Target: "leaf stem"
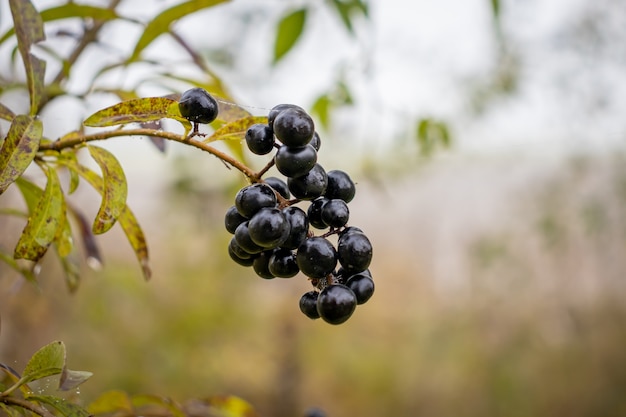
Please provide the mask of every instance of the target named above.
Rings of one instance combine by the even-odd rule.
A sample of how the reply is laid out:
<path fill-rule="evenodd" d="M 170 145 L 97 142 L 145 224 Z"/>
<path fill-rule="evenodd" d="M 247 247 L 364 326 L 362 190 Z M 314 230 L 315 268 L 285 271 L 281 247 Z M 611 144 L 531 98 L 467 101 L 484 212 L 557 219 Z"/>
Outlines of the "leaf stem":
<path fill-rule="evenodd" d="M 66 140 L 58 140 L 53 142 L 41 144 L 38 151 L 60 151 L 67 148 L 72 148 L 88 142 L 109 139 L 114 137 L 133 136 L 154 136 L 177 142 L 200 149 L 213 155 L 227 164 L 242 172 L 251 182 L 258 182 L 265 171 L 256 173 L 247 166 L 231 156 L 203 142 L 178 134 L 161 130 L 142 128 L 135 129 L 122 129 L 110 130 L 92 134 L 76 136 Z"/>
<path fill-rule="evenodd" d="M 14 405 L 23 408 L 43 417 L 56 417 L 52 413 L 43 407 L 33 403 L 24 399 L 13 397 L 5 396 L 7 397 L 0 397 L 0 402 L 9 405 Z"/>

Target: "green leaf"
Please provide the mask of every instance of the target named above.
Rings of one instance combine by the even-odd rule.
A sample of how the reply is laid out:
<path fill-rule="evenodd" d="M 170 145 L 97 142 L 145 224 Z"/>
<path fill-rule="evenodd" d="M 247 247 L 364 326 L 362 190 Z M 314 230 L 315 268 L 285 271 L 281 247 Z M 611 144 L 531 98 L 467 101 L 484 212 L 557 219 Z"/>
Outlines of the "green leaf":
<path fill-rule="evenodd" d="M 98 397 L 98 398 L 88 405 L 87 409 L 92 415 L 116 413 L 121 411 L 129 414 L 134 415 L 133 405 L 129 396 L 126 392 L 118 390 L 111 390 L 113 391 L 108 391 Z"/>
<path fill-rule="evenodd" d="M 163 11 L 149 22 L 144 30 L 142 35 L 138 41 L 128 62 L 136 61 L 143 50 L 161 35 L 168 32 L 171 24 L 177 20 L 205 8 L 211 7 L 229 0 L 191 0 L 172 7 Z"/>
<path fill-rule="evenodd" d="M 134 395 L 131 399 L 133 406 L 138 409 L 145 407 L 149 408 L 156 407 L 161 408 L 167 411 L 167 415 L 174 417 L 185 417 L 186 415 L 184 411 L 175 403 L 171 399 L 162 397 L 155 395 Z"/>
<path fill-rule="evenodd" d="M 42 122 L 26 115 L 18 115 L 12 121 L 9 131 L 0 151 L 0 195 L 8 188 L 8 186 L 23 174 L 35 157 L 38 147 L 42 137 L 43 129 Z"/>
<path fill-rule="evenodd" d="M 215 396 L 205 400 L 206 404 L 210 406 L 210 410 L 217 415 L 225 417 L 258 417 L 258 415 L 250 403 L 236 396 L 229 395 L 227 396 Z"/>
<path fill-rule="evenodd" d="M 47 395 L 28 395 L 26 399 L 30 401 L 33 401 L 50 406 L 58 412 L 62 417 L 90 417 L 90 413 L 78 405 L 70 402 L 64 398 Z"/>
<path fill-rule="evenodd" d="M 434 152 L 435 148 L 439 145 L 445 148 L 449 148 L 451 144 L 451 137 L 446 123 L 429 118 L 425 118 L 418 121 L 416 132 L 417 141 L 420 147 L 420 153 L 424 156 L 429 156 Z"/>
<path fill-rule="evenodd" d="M 498 0 L 491 0 L 491 5 L 492 13 L 494 17 L 496 20 L 499 19 L 500 13 L 500 1 Z"/>
<path fill-rule="evenodd" d="M 93 376 L 93 372 L 83 371 L 78 371 L 70 370 L 65 367 L 62 372 L 59 383 L 59 389 L 62 391 L 66 391 L 71 390 L 77 387 Z"/>
<path fill-rule="evenodd" d="M 21 380 L 22 384 L 50 376 L 60 374 L 65 366 L 66 351 L 63 342 L 59 341 L 55 341 L 38 350 L 30 359 L 25 368 Z"/>
<path fill-rule="evenodd" d="M 354 13 L 360 13 L 364 16 L 368 16 L 368 7 L 366 3 L 361 0 L 332 0 L 331 4 L 335 6 L 336 10 L 343 22 L 347 30 L 352 34 L 354 34 L 354 30 L 352 21 Z"/>
<path fill-rule="evenodd" d="M 9 0 L 18 43 L 18 47 L 24 64 L 29 92 L 30 98 L 30 115 L 36 115 L 44 90 L 45 61 L 41 60 L 30 53 L 31 46 L 36 43 L 45 40 L 45 36 L 43 22 L 40 15 L 30 1 L 26 0 Z"/>
<path fill-rule="evenodd" d="M 8 121 L 12 121 L 15 116 L 15 115 L 11 110 L 1 103 L 0 104 L 0 119 L 3 119 Z M 1 147 L 1 142 L 0 145 Z"/>
<path fill-rule="evenodd" d="M 47 185 L 34 211 L 30 212 L 29 219 L 15 248 L 14 257 L 17 259 L 25 258 L 36 262 L 45 254 L 49 246 L 58 236 L 59 227 L 62 225 L 66 215 L 64 198 L 58 177 L 53 169 L 47 169 Z"/>
<path fill-rule="evenodd" d="M 328 94 L 324 94 L 317 99 L 312 106 L 312 113 L 317 116 L 322 126 L 327 130 L 329 126 L 329 120 L 330 108 L 332 103 L 330 98 Z"/>
<path fill-rule="evenodd" d="M 191 130 L 191 123 L 181 115 L 178 106 L 178 101 L 164 97 L 149 97 L 124 101 L 101 110 L 91 115 L 84 121 L 84 125 L 92 127 L 105 127 L 131 123 L 138 123 L 159 120 L 165 118 L 170 118 L 181 122 L 186 129 Z"/>
<path fill-rule="evenodd" d="M 8 417 L 24 417 L 24 415 L 22 412 L 22 408 L 20 407 L 14 406 L 10 406 L 0 402 L 0 410 L 4 411 Z"/>
<path fill-rule="evenodd" d="M 218 129 L 203 142 L 207 143 L 220 140 L 240 140 L 244 138 L 247 130 L 251 126 L 258 123 L 266 124 L 268 119 L 264 116 L 248 116 L 226 124 Z"/>
<path fill-rule="evenodd" d="M 114 224 L 126 207 L 127 191 L 127 186 L 125 174 L 120 164 L 113 154 L 102 148 L 93 146 L 88 146 L 91 155 L 99 166 L 102 172 L 104 185 L 102 194 L 103 196 L 100 208 L 95 219 L 92 229 L 95 234 L 102 234 L 109 230 Z"/>
<path fill-rule="evenodd" d="M 295 44 L 300 37 L 303 31 L 307 14 L 307 9 L 299 9 L 288 14 L 282 18 L 278 24 L 274 48 L 274 63 L 277 63 Z"/>
<path fill-rule="evenodd" d="M 131 210 L 126 205 L 124 209 L 120 214 L 117 220 L 126 235 L 129 242 L 134 251 L 139 262 L 145 279 L 148 280 L 151 276 L 151 270 L 149 265 L 149 261 L 147 244 L 144 233 Z M 68 160 L 62 162 L 77 172 L 81 177 L 88 181 L 93 188 L 97 190 L 100 194 L 104 193 L 103 179 L 94 172 L 81 165 L 75 164 Z"/>

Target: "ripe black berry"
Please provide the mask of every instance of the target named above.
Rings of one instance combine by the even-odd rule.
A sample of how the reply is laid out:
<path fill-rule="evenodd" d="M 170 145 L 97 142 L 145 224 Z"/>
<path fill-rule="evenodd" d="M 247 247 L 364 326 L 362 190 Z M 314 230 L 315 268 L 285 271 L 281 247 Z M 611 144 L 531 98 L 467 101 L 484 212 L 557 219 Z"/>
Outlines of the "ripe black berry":
<path fill-rule="evenodd" d="M 255 257 L 252 265 L 253 269 L 258 276 L 265 279 L 273 279 L 274 275 L 270 272 L 269 267 L 269 261 L 272 254 L 271 250 L 265 251 L 260 253 L 257 257 Z"/>
<path fill-rule="evenodd" d="M 315 164 L 311 170 L 307 174 L 293 178 L 288 178 L 287 182 L 289 189 L 294 197 L 305 200 L 312 200 L 323 195 L 327 187 L 327 175 L 321 164 Z"/>
<path fill-rule="evenodd" d="M 290 193 L 287 186 L 286 182 L 279 178 L 275 177 L 269 177 L 264 180 L 266 184 L 270 186 L 284 198 L 289 200 L 290 196 Z"/>
<path fill-rule="evenodd" d="M 290 226 L 282 211 L 276 208 L 265 207 L 259 210 L 248 222 L 248 228 L 251 239 L 256 244 L 265 248 L 273 248 L 277 247 L 289 237 Z"/>
<path fill-rule="evenodd" d="M 231 206 L 227 211 L 225 215 L 225 228 L 229 233 L 234 234 L 235 230 L 239 225 L 247 220 L 247 219 L 240 214 L 235 206 Z"/>
<path fill-rule="evenodd" d="M 287 177 L 295 177 L 304 175 L 310 171 L 314 166 L 317 160 L 317 153 L 313 147 L 309 145 L 298 147 L 281 146 L 278 150 L 275 156 L 275 163 L 277 170 Z"/>
<path fill-rule="evenodd" d="M 272 188 L 266 184 L 256 183 L 243 188 L 237 193 L 235 200 L 235 206 L 241 215 L 249 219 L 260 209 L 266 207 L 275 207 L 277 202 L 276 196 Z"/>
<path fill-rule="evenodd" d="M 312 237 L 305 240 L 298 248 L 296 259 L 298 266 L 305 275 L 312 278 L 323 278 L 334 271 L 337 261 L 337 252 L 331 243 L 323 237 Z"/>
<path fill-rule="evenodd" d="M 267 154 L 273 150 L 275 141 L 274 135 L 271 128 L 265 124 L 254 124 L 246 131 L 245 138 L 247 146 L 252 153 L 259 155 L 263 155 Z"/>
<path fill-rule="evenodd" d="M 273 126 L 275 119 L 278 115 L 280 113 L 285 110 L 290 109 L 295 109 L 304 112 L 306 111 L 301 107 L 293 104 L 278 104 L 271 109 L 268 115 L 268 124 L 273 130 Z"/>
<path fill-rule="evenodd" d="M 269 260 L 268 268 L 271 274 L 275 276 L 275 277 L 288 278 L 295 276 L 299 271 L 296 260 L 295 254 L 290 249 L 279 248 L 274 250 Z"/>
<path fill-rule="evenodd" d="M 357 300 L 353 291 L 345 285 L 336 284 L 325 287 L 319 294 L 317 302 L 317 309 L 320 316 L 323 320 L 331 324 L 340 324 L 346 321 L 352 314 L 356 308 L 357 304 Z"/>
<path fill-rule="evenodd" d="M 304 111 L 292 108 L 281 111 L 273 121 L 273 131 L 277 139 L 287 146 L 294 147 L 304 146 L 310 142 L 314 134 L 315 130 L 314 123 L 311 117 Z"/>
<path fill-rule="evenodd" d="M 326 197 L 330 199 L 340 199 L 348 203 L 354 198 L 356 191 L 355 184 L 346 172 L 339 170 L 332 170 L 327 173 L 328 179 L 328 185 L 325 194 Z"/>
<path fill-rule="evenodd" d="M 234 238 L 237 244 L 242 249 L 246 252 L 252 254 L 256 254 L 261 252 L 265 249 L 257 244 L 253 241 L 250 236 L 248 226 L 248 220 L 238 226 L 235 231 Z"/>
<path fill-rule="evenodd" d="M 337 253 L 339 261 L 347 274 L 355 274 L 363 271 L 367 269 L 372 259 L 372 246 L 365 234 L 356 232 L 341 235 L 338 241 Z"/>
<path fill-rule="evenodd" d="M 327 225 L 331 227 L 338 228 L 344 226 L 348 222 L 349 216 L 349 210 L 348 206 L 346 202 L 340 199 L 332 199 L 327 202 L 322 208 L 321 213 L 322 221 Z"/>
<path fill-rule="evenodd" d="M 316 291 L 310 291 L 304 294 L 303 294 L 299 302 L 300 310 L 308 317 L 312 319 L 318 319 L 320 316 L 317 310 L 317 301 L 319 293 Z"/>
<path fill-rule="evenodd" d="M 282 211 L 290 226 L 290 231 L 289 235 L 285 241 L 281 243 L 281 247 L 291 249 L 297 249 L 302 243 L 306 239 L 309 228 L 309 222 L 306 213 L 298 207 L 290 206 L 283 209 Z"/>
<path fill-rule="evenodd" d="M 319 135 L 316 131 L 313 136 L 313 137 L 309 143 L 312 146 L 317 150 L 318 152 L 321 146 L 321 140 Z"/>
<path fill-rule="evenodd" d="M 215 120 L 218 114 L 218 103 L 207 91 L 201 88 L 194 88 L 184 92 L 178 102 L 179 110 L 182 116 L 192 122 L 207 124 Z"/>
<path fill-rule="evenodd" d="M 357 300 L 357 304 L 362 304 L 366 302 L 370 299 L 374 292 L 375 288 L 374 282 L 369 274 L 363 273 L 360 273 L 353 275 L 347 280 L 346 285 L 353 291 L 355 295 Z"/>
<path fill-rule="evenodd" d="M 322 219 L 322 214 L 321 216 L 323 206 L 330 200 L 322 197 L 315 200 L 309 205 L 307 212 L 308 218 L 310 225 L 318 229 L 325 229 L 327 226 Z"/>
<path fill-rule="evenodd" d="M 236 242 L 234 236 L 230 242 L 228 248 L 228 253 L 232 260 L 236 262 L 237 264 L 248 267 L 253 265 L 253 263 L 255 256 L 248 253 L 243 250 L 239 246 Z"/>

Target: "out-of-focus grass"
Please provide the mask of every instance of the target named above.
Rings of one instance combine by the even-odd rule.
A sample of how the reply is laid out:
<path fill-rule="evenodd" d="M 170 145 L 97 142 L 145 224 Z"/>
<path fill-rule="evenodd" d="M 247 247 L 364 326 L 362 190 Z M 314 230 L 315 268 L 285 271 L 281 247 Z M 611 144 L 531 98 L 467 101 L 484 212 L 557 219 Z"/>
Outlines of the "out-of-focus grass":
<path fill-rule="evenodd" d="M 298 298 L 310 286 L 302 276 L 287 280 L 265 281 L 228 260 L 225 250 L 229 237 L 221 228 L 220 216 L 230 202 L 217 199 L 209 211 L 213 222 L 183 221 L 164 216 L 177 227 L 152 230 L 144 220 L 152 244 L 155 275 L 150 283 L 143 282 L 134 260 L 109 262 L 101 273 L 88 273 L 78 293 L 70 297 L 55 276 L 42 276 L 43 295 L 26 286 L 3 302 L 0 348 L 4 361 L 23 361 L 40 345 L 58 338 L 67 344 L 70 368 L 94 371 L 95 376 L 81 387 L 80 399 L 88 401 L 107 388 L 167 395 L 179 400 L 223 393 L 239 395 L 253 403 L 265 417 L 298 416 L 307 406 L 317 405 L 333 416 L 614 416 L 626 414 L 626 281 L 626 157 L 615 155 L 564 161 L 520 161 L 516 169 L 507 161 L 469 161 L 443 162 L 389 185 L 386 195 L 361 181 L 357 198 L 351 205 L 354 223 L 368 232 L 376 248 L 372 269 L 377 285 L 376 295 L 345 324 L 337 327 L 306 319 L 298 310 Z M 122 242 L 121 236 L 112 235 L 111 242 Z"/>

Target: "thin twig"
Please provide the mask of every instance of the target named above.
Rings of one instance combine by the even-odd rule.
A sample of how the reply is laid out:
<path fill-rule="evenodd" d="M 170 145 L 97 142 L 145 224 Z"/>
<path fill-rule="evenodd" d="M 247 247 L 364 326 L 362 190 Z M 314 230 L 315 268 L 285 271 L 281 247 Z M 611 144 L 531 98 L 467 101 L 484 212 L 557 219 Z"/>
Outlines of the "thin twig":
<path fill-rule="evenodd" d="M 43 407 L 26 400 L 19 398 L 8 396 L 4 397 L 0 397 L 0 402 L 9 405 L 15 405 L 30 411 L 43 417 L 55 417 L 53 414 Z"/>

